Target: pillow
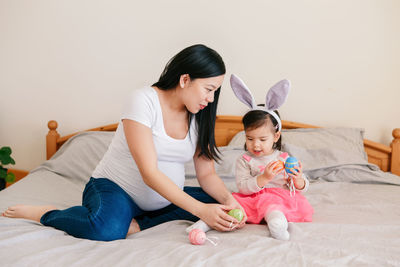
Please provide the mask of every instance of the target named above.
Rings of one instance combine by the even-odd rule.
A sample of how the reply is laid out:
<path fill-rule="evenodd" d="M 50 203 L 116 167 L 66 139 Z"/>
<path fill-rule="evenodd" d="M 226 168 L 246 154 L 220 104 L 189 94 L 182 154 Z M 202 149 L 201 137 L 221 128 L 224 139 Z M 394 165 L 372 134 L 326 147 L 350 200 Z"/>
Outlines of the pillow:
<path fill-rule="evenodd" d="M 43 169 L 46 169 L 66 178 L 76 184 L 85 184 L 90 178 L 95 168 L 108 148 L 115 133 L 116 132 L 94 131 L 83 132 L 76 135 L 71 138 L 65 143 L 61 147 L 50 159 L 46 161 L 33 171 L 32 172 Z"/>
<path fill-rule="evenodd" d="M 305 171 L 342 165 L 351 164 L 368 164 L 367 155 L 364 149 L 363 140 L 364 130 L 357 128 L 342 128 L 304 128 L 288 130 L 283 131 L 282 136 L 282 150 L 287 152 L 291 155 L 297 157 L 302 163 Z"/>
<path fill-rule="evenodd" d="M 282 132 L 282 151 L 288 152 L 291 156 L 295 156 L 302 162 L 304 171 L 329 167 L 347 164 L 368 164 L 367 157 L 364 149 L 363 140 L 364 129 L 341 127 L 339 128 L 314 128 L 284 129 Z M 245 136 L 244 131 L 237 133 L 228 145 L 228 147 L 237 148 L 243 147 L 245 140 Z"/>
<path fill-rule="evenodd" d="M 228 144 L 227 146 L 233 148 L 244 149 L 244 145 L 246 140 L 245 132 L 243 131 L 241 131 L 234 135 L 234 136 Z"/>

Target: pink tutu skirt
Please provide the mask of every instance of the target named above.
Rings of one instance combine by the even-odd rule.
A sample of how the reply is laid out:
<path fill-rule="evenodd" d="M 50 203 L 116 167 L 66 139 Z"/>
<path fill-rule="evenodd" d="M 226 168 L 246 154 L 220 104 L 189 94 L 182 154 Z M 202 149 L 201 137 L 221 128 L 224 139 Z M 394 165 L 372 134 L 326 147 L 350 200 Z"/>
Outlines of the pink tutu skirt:
<path fill-rule="evenodd" d="M 264 218 L 267 212 L 271 210 L 279 210 L 283 212 L 289 222 L 312 222 L 313 209 L 305 197 L 297 190 L 295 196 L 290 196 L 289 190 L 278 188 L 264 188 L 264 189 L 256 193 L 248 195 L 237 193 L 232 193 L 233 196 L 244 209 L 248 218 L 247 222 L 250 223 L 259 224 Z"/>

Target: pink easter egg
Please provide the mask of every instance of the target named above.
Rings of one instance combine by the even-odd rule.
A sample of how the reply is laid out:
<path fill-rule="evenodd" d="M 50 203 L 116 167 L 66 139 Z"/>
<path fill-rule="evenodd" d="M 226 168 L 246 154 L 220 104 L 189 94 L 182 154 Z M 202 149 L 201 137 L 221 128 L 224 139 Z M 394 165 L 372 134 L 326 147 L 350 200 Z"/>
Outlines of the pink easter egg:
<path fill-rule="evenodd" d="M 189 232 L 189 241 L 194 245 L 201 245 L 205 243 L 206 239 L 206 235 L 203 230 L 198 229 L 194 229 Z"/>

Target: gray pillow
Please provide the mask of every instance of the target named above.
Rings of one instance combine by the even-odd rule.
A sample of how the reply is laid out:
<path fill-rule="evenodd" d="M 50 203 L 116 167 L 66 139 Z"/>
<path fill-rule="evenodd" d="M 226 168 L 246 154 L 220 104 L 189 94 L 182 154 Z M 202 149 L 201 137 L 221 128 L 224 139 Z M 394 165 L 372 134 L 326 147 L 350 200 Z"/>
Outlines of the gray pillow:
<path fill-rule="evenodd" d="M 305 171 L 347 164 L 368 164 L 367 156 L 364 149 L 363 140 L 364 130 L 357 128 L 349 128 L 342 127 L 338 128 L 304 128 L 285 130 L 282 131 L 282 151 L 286 151 L 292 156 L 297 157 L 302 163 Z M 244 131 L 237 133 L 228 145 L 228 147 L 239 149 L 242 148 L 245 142 L 245 136 Z"/>
<path fill-rule="evenodd" d="M 304 170 L 310 170 L 330 167 L 348 164 L 368 164 L 367 156 L 365 150 L 364 150 L 363 139 L 364 130 L 357 128 L 345 128 L 315 128 L 299 129 L 285 130 L 282 134 L 282 150 L 298 158 L 303 164 Z"/>
<path fill-rule="evenodd" d="M 244 131 L 241 131 L 234 135 L 234 136 L 228 144 L 227 146 L 232 148 L 243 149 L 246 140 L 245 133 Z"/>
<path fill-rule="evenodd" d="M 110 144 L 115 132 L 102 132 L 93 131 L 89 132 L 85 132 L 77 134 L 71 138 L 53 155 L 51 159 L 46 161 L 33 171 L 44 169 L 51 171 L 77 184 L 86 183 L 90 178 L 94 170 L 98 163 L 102 158 L 107 149 Z"/>

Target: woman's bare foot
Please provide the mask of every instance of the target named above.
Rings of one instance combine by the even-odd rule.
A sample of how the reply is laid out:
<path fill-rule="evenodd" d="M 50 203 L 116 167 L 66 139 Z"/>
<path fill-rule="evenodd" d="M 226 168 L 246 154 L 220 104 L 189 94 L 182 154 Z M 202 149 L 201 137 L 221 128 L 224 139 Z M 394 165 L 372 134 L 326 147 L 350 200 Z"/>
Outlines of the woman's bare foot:
<path fill-rule="evenodd" d="M 131 234 L 136 233 L 140 231 L 140 227 L 136 220 L 134 219 L 132 219 L 132 220 L 129 227 L 128 231 L 127 236 Z"/>
<path fill-rule="evenodd" d="M 29 205 L 17 205 L 9 207 L 4 213 L 3 211 L 2 216 L 12 218 L 22 218 L 32 220 L 39 222 L 40 222 L 40 218 L 47 212 L 56 209 L 56 207 L 51 205 L 35 206 Z"/>

